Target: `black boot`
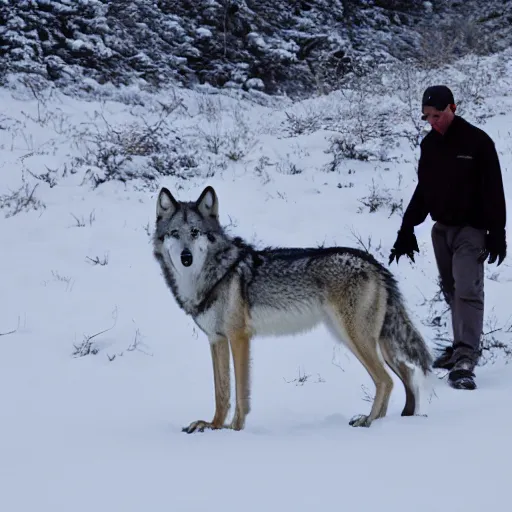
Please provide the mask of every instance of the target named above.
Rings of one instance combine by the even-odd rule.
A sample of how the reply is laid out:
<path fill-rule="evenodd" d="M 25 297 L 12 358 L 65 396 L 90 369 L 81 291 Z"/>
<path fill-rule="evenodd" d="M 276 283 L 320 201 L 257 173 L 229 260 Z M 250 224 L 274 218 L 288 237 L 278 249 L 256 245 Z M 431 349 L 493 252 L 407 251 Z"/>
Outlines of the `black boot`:
<path fill-rule="evenodd" d="M 476 389 L 475 376 L 473 372 L 474 366 L 474 362 L 468 358 L 461 358 L 456 361 L 448 376 L 448 382 L 450 386 L 456 389 L 472 390 Z"/>
<path fill-rule="evenodd" d="M 435 368 L 450 370 L 454 367 L 454 361 L 452 361 L 453 355 L 454 350 L 452 346 L 447 346 L 442 349 L 438 349 L 438 356 L 433 362 L 432 367 Z"/>

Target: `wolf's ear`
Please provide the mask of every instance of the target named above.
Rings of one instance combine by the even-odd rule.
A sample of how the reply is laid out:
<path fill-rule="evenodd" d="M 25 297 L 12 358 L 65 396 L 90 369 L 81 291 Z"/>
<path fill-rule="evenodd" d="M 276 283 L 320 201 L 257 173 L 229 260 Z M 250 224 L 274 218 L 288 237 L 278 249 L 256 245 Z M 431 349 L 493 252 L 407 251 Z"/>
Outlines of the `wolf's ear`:
<path fill-rule="evenodd" d="M 157 208 L 156 210 L 157 218 L 170 217 L 175 213 L 179 206 L 178 202 L 174 198 L 171 193 L 167 188 L 163 187 L 160 192 L 157 201 Z"/>
<path fill-rule="evenodd" d="M 207 186 L 201 194 L 199 198 L 196 203 L 197 207 L 202 215 L 205 217 L 211 216 L 218 217 L 218 201 L 217 196 L 215 190 L 211 186 Z"/>

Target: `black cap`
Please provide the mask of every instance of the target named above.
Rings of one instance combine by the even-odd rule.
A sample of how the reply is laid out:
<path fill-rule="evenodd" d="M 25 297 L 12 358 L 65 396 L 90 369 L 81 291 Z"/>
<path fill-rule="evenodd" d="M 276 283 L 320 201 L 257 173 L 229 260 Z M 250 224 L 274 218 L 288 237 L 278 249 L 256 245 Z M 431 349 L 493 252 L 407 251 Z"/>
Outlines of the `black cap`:
<path fill-rule="evenodd" d="M 440 111 L 443 111 L 449 105 L 455 103 L 453 94 L 451 90 L 447 86 L 441 85 L 434 85 L 436 86 L 431 86 L 426 89 L 423 95 L 422 102 L 422 110 L 424 106 L 431 106 L 435 108 Z"/>

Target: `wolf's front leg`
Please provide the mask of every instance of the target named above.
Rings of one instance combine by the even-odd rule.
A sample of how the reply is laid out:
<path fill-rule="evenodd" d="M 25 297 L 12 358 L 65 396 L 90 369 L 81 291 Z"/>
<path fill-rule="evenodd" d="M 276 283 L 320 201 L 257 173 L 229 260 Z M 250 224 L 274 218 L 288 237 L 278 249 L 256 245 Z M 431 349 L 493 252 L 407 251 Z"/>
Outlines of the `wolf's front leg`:
<path fill-rule="evenodd" d="M 206 429 L 218 429 L 225 428 L 225 422 L 229 408 L 230 398 L 230 390 L 229 345 L 227 338 L 220 337 L 210 341 L 210 345 L 213 365 L 213 370 L 215 390 L 215 402 L 216 406 L 214 418 L 211 422 L 200 420 L 191 423 L 188 427 L 182 429 L 185 433 L 202 432 Z"/>
<path fill-rule="evenodd" d="M 236 407 L 235 414 L 230 427 L 235 430 L 242 430 L 245 425 L 245 419 L 250 410 L 250 336 L 240 330 L 239 332 L 231 333 L 229 337 L 234 366 L 234 370 L 236 383 Z"/>

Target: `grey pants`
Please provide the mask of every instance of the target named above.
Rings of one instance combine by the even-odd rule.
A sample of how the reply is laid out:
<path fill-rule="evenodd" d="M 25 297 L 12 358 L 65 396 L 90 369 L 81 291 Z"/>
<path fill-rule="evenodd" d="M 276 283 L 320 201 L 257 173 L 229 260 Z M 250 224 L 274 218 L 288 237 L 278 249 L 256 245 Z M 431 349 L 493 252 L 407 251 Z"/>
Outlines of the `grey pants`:
<path fill-rule="evenodd" d="M 484 303 L 484 264 L 478 262 L 478 257 L 485 245 L 485 231 L 468 226 L 458 227 L 443 225 L 439 223 L 435 223 L 432 229 L 432 237 L 433 247 L 441 281 L 441 288 L 445 299 L 451 309 L 454 340 L 454 349 L 462 355 L 467 356 L 476 362 L 480 349 L 481 338 L 483 327 Z"/>

